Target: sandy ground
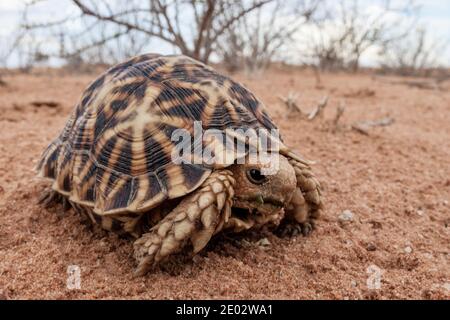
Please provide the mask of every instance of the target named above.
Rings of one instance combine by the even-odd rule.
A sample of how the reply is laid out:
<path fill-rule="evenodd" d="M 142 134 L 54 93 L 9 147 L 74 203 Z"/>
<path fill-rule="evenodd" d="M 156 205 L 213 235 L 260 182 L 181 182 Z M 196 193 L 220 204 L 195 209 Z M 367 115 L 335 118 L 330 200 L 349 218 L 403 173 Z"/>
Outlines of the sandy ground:
<path fill-rule="evenodd" d="M 192 261 L 159 270 L 143 278 L 133 279 L 132 243 L 112 234 L 92 232 L 72 210 L 62 216 L 60 208 L 45 210 L 36 205 L 36 199 L 46 184 L 35 178 L 33 168 L 42 150 L 61 130 L 68 114 L 84 88 L 95 75 L 61 76 L 45 74 L 7 76 L 8 87 L 0 87 L 0 299 L 35 298 L 55 299 L 104 298 L 127 298 L 136 299 L 173 298 L 328 299 L 450 298 L 450 203 L 450 83 L 444 83 L 443 90 L 426 90 L 399 84 L 402 79 L 357 75 L 323 75 L 321 87 L 317 87 L 312 73 L 308 71 L 276 70 L 251 79 L 239 74 L 235 76 L 264 101 L 287 142 L 306 157 L 316 161 L 315 170 L 324 187 L 326 208 L 315 232 L 308 237 L 282 239 L 268 233 L 259 235 L 271 244 L 263 248 L 254 236 L 220 239 Z M 310 111 L 324 95 L 329 95 L 330 100 L 323 119 L 309 122 L 296 115 L 287 115 L 277 96 L 298 93 L 299 106 Z M 388 115 L 396 121 L 391 126 L 372 128 L 369 137 L 347 127 L 355 121 L 380 119 Z M 81 267 L 81 288 L 73 290 L 66 288 L 69 265 Z M 329 123 L 340 104 L 346 107 L 339 131 L 329 130 Z M 352 221 L 341 223 L 339 217 L 346 209 L 354 215 Z M 51 101 L 60 104 L 56 107 L 32 105 L 37 101 Z"/>

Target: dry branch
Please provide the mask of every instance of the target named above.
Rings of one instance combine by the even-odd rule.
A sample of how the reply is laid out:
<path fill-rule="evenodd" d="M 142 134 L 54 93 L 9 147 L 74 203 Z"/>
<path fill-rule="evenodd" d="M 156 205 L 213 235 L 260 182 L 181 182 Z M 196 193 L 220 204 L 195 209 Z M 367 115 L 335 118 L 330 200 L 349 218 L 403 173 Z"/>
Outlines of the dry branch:
<path fill-rule="evenodd" d="M 320 72 L 319 68 L 317 66 L 313 66 L 313 70 L 316 83 L 315 86 L 316 89 L 323 89 L 324 87 L 322 83 Z"/>
<path fill-rule="evenodd" d="M 394 123 L 396 121 L 392 118 L 390 117 L 386 117 L 381 119 L 373 121 L 363 121 L 352 124 L 351 128 L 356 131 L 360 133 L 365 135 L 369 135 L 369 132 L 370 128 L 375 127 L 382 126 L 380 127 L 387 126 L 388 126 Z"/>
<path fill-rule="evenodd" d="M 122 27 L 128 31 L 136 31 L 150 37 L 156 37 L 178 48 L 184 54 L 207 63 L 213 51 L 220 36 L 246 15 L 274 0 L 253 0 L 241 5 L 236 1 L 215 0 L 197 1 L 187 1 L 177 0 L 169 2 L 162 0 L 149 0 L 146 7 L 139 7 L 135 5 L 130 9 L 121 9 L 114 6 L 108 6 L 109 12 L 104 12 L 94 5 L 87 5 L 83 0 L 71 0 L 81 10 L 82 14 L 102 22 Z M 193 12 L 194 24 L 193 29 L 186 28 L 180 25 L 179 12 Z M 231 8 L 240 8 L 230 15 L 225 13 L 231 12 Z M 107 1 L 101 1 L 103 5 Z M 189 31 L 193 31 L 193 37 Z"/>
<path fill-rule="evenodd" d="M 289 92 L 287 97 L 279 96 L 278 97 L 286 106 L 288 110 L 288 112 L 294 112 L 299 113 L 303 115 L 304 114 L 300 107 L 298 106 L 297 102 L 298 94 L 295 94 L 291 92 Z"/>
<path fill-rule="evenodd" d="M 430 82 L 428 81 L 400 81 L 399 84 L 407 85 L 409 87 L 417 88 L 427 90 L 442 90 L 442 89 L 437 81 Z"/>
<path fill-rule="evenodd" d="M 356 72 L 359 68 L 361 58 L 369 49 L 386 46 L 403 38 L 410 33 L 416 20 L 401 19 L 405 16 L 413 17 L 417 10 L 411 1 L 396 4 L 388 0 L 384 1 L 379 10 L 365 10 L 368 8 L 359 0 L 341 0 L 339 1 L 329 1 L 325 9 L 326 18 L 315 24 L 316 32 L 311 32 L 308 28 L 306 36 L 306 55 L 315 61 L 321 69 L 349 69 Z"/>
<path fill-rule="evenodd" d="M 334 118 L 332 122 L 333 124 L 333 131 L 334 131 L 338 130 L 339 126 L 339 122 L 342 116 L 345 111 L 345 106 L 342 102 L 338 107 L 336 111 L 335 117 Z"/>
<path fill-rule="evenodd" d="M 294 34 L 296 34 L 301 26 L 312 20 L 320 2 L 319 0 L 298 0 L 294 1 L 274 0 L 266 6 L 258 8 L 238 21 L 226 31 L 221 39 L 217 44 L 218 53 L 224 62 L 226 68 L 230 71 L 234 71 L 242 69 L 251 74 L 264 70 L 286 45 L 295 42 Z M 225 13 L 225 15 L 230 14 L 243 6 L 245 2 L 241 2 L 230 8 L 231 13 Z M 269 11 L 271 15 L 266 15 Z"/>
<path fill-rule="evenodd" d="M 384 72 L 390 72 L 401 75 L 411 75 L 415 76 L 424 75 L 428 75 L 433 68 L 438 68 L 440 64 L 439 61 L 449 44 L 448 39 L 437 38 L 433 35 L 422 25 L 412 31 L 403 39 L 384 45 L 381 50 L 382 62 L 381 66 Z M 418 88 L 430 89 L 425 83 L 423 88 L 420 83 Z"/>
<path fill-rule="evenodd" d="M 307 119 L 311 121 L 317 117 L 321 117 L 323 116 L 323 112 L 328 102 L 328 96 L 326 96 L 322 98 L 322 99 L 318 104 L 314 110 L 310 112 Z"/>
<path fill-rule="evenodd" d="M 34 101 L 30 103 L 30 104 L 35 107 L 43 107 L 56 108 L 60 107 L 61 104 L 59 102 L 51 101 Z"/>

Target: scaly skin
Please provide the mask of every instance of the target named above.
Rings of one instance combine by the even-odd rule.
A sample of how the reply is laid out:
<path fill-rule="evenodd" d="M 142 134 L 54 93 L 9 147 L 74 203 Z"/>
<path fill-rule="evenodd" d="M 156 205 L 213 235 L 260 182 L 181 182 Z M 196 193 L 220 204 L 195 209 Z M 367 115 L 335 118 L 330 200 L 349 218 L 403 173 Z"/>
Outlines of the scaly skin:
<path fill-rule="evenodd" d="M 295 191 L 291 201 L 286 210 L 286 219 L 279 229 L 279 233 L 283 236 L 290 236 L 295 235 L 300 232 L 306 236 L 313 230 L 316 219 L 320 216 L 320 212 L 323 206 L 321 196 L 321 188 L 320 184 L 313 174 L 309 165 L 301 162 L 292 158 L 287 159 L 294 169 L 297 181 L 297 188 Z"/>
<path fill-rule="evenodd" d="M 214 234 L 220 231 L 231 215 L 231 210 L 232 200 L 234 193 L 233 187 L 235 182 L 231 172 L 227 170 L 220 170 L 212 173 L 210 177 L 203 183 L 201 187 L 181 201 L 179 205 L 148 232 L 142 235 L 134 244 L 134 255 L 138 263 L 138 267 L 135 271 L 135 276 L 142 276 L 154 266 L 170 255 L 179 251 L 190 241 L 192 243 L 194 254 L 204 248 Z"/>
<path fill-rule="evenodd" d="M 247 163 L 230 166 L 229 169 L 233 174 L 237 182 L 235 186 L 235 196 L 233 199 L 233 207 L 247 210 L 248 214 L 244 216 L 232 216 L 226 226 L 226 228 L 234 232 L 238 232 L 252 228 L 259 228 L 264 225 L 275 226 L 281 222 L 285 215 L 285 209 L 290 202 L 297 183 L 294 169 L 285 156 L 278 154 L 278 170 L 272 174 L 265 176 L 265 181 L 260 184 L 256 184 L 250 181 L 247 176 L 248 170 L 255 169 L 261 170 L 265 167 L 270 166 L 270 163 L 264 164 L 257 164 Z"/>

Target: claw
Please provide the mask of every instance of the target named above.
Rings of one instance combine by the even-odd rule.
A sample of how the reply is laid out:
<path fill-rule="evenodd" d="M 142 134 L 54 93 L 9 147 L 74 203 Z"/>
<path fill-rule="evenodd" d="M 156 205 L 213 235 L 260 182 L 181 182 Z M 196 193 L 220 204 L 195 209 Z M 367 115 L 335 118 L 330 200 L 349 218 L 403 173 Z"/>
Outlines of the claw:
<path fill-rule="evenodd" d="M 71 207 L 71 206 L 68 200 L 64 197 L 63 196 L 62 202 L 63 210 L 64 212 L 68 211 Z"/>
<path fill-rule="evenodd" d="M 304 236 L 308 236 L 311 232 L 313 230 L 313 226 L 309 223 L 307 222 L 301 225 L 301 231 L 303 235 Z"/>
<path fill-rule="evenodd" d="M 58 203 L 59 195 L 56 191 L 50 190 L 45 190 L 41 196 L 38 200 L 38 204 L 43 205 L 45 209 L 46 208 L 49 208 L 53 206 L 57 201 Z"/>

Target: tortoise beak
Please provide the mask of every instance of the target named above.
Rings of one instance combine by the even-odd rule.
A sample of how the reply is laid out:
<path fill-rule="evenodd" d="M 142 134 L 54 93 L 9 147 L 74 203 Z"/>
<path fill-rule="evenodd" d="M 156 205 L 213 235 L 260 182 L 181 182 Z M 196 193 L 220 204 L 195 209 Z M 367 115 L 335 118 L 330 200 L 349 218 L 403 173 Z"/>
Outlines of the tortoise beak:
<path fill-rule="evenodd" d="M 226 229 L 231 229 L 235 232 L 238 232 L 249 229 L 253 227 L 260 227 L 263 225 L 270 223 L 275 225 L 279 223 L 284 216 L 284 203 L 281 199 L 277 199 L 270 197 L 264 197 L 260 194 L 250 196 L 235 196 L 230 219 L 225 226 Z"/>

